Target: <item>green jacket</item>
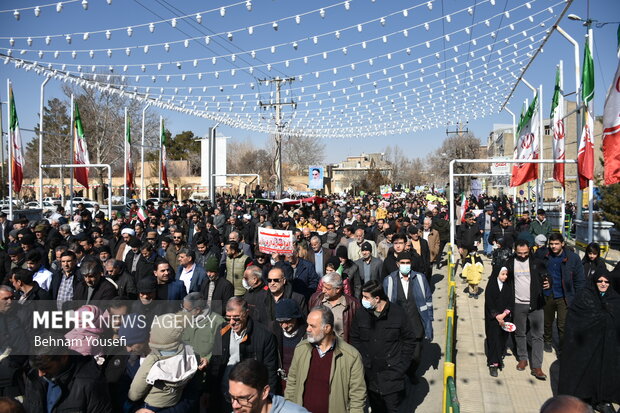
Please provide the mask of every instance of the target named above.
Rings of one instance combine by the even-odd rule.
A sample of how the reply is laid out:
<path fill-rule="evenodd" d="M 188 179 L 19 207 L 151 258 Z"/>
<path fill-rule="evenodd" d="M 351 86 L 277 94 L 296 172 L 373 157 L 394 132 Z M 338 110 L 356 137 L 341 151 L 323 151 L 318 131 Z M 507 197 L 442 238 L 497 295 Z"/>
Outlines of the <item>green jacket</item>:
<path fill-rule="evenodd" d="M 366 386 L 364 378 L 364 371 L 362 358 L 360 354 L 354 347 L 340 339 L 336 339 L 333 358 L 330 373 L 329 413 L 363 413 L 366 400 Z M 302 406 L 305 387 L 313 346 L 307 340 L 303 340 L 296 347 L 289 371 L 285 394 L 286 399 Z"/>
<path fill-rule="evenodd" d="M 241 296 L 245 295 L 246 291 L 242 284 L 243 276 L 245 269 L 251 259 L 240 251 L 240 255 L 234 258 L 226 257 L 226 279 L 231 282 L 234 288 L 234 296 Z"/>
<path fill-rule="evenodd" d="M 552 227 L 549 221 L 546 218 L 542 223 L 538 219 L 534 219 L 530 225 L 530 233 L 534 235 L 534 237 L 540 234 L 544 235 L 548 239 L 552 231 Z"/>
<path fill-rule="evenodd" d="M 191 346 L 198 357 L 202 357 L 210 359 L 212 354 L 216 339 L 219 335 L 221 326 L 225 321 L 223 317 L 219 314 L 209 310 L 205 310 L 200 314 L 193 318 L 192 323 L 188 323 L 187 327 L 183 330 L 182 342 Z"/>

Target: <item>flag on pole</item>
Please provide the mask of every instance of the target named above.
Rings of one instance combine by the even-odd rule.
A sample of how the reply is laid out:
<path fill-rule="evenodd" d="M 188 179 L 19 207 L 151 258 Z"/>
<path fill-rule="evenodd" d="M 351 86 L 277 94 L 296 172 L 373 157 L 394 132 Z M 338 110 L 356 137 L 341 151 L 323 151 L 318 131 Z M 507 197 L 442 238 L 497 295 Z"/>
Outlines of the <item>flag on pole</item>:
<path fill-rule="evenodd" d="M 10 107 L 10 112 L 9 143 L 12 147 L 11 155 L 12 175 L 13 189 L 15 193 L 19 193 L 21 189 L 23 180 L 23 172 L 24 160 L 22 143 L 18 120 L 12 87 L 9 87 L 10 101 L 9 103 Z"/>
<path fill-rule="evenodd" d="M 603 142 L 604 172 L 605 184 L 610 185 L 620 182 L 620 59 L 617 70 L 615 74 L 614 79 L 608 91 L 605 102 L 603 121 Z"/>
<path fill-rule="evenodd" d="M 85 138 L 84 131 L 79 112 L 77 102 L 75 102 L 74 115 L 74 164 L 90 164 L 87 146 Z M 85 167 L 76 167 L 74 170 L 75 179 L 81 184 L 88 189 L 89 188 L 88 179 L 89 168 Z"/>
<path fill-rule="evenodd" d="M 514 159 L 521 160 L 530 160 L 539 158 L 538 136 L 540 122 L 538 93 L 524 114 L 518 127 L 518 137 Z M 519 163 L 513 165 L 510 187 L 518 186 L 538 178 L 538 164 L 530 163 Z"/>
<path fill-rule="evenodd" d="M 582 74 L 582 85 L 581 89 L 582 97 L 582 101 L 585 107 L 582 131 L 579 144 L 578 157 L 578 168 L 579 186 L 581 190 L 588 186 L 588 181 L 594 179 L 594 146 L 593 139 L 594 125 L 593 108 L 594 86 L 594 65 L 588 42 L 586 40 L 584 55 L 584 60 Z"/>
<path fill-rule="evenodd" d="M 126 171 L 127 169 L 126 184 L 127 188 L 131 190 L 134 186 L 134 169 L 132 157 L 131 146 L 131 141 L 130 130 L 131 126 L 129 116 L 127 119 L 125 130 L 126 146 L 127 150 L 126 157 Z"/>
<path fill-rule="evenodd" d="M 167 174 L 167 165 L 166 142 L 166 138 L 164 124 L 162 120 L 161 127 L 161 170 L 162 180 L 165 188 L 169 188 Z"/>
<path fill-rule="evenodd" d="M 464 191 L 462 194 L 461 201 L 460 214 L 461 218 L 460 220 L 461 222 L 465 222 L 465 215 L 467 211 L 469 204 L 467 197 L 466 197 Z"/>
<path fill-rule="evenodd" d="M 140 206 L 140 207 L 137 213 L 137 217 L 142 221 L 146 221 L 147 217 L 147 216 L 143 207 L 144 206 Z"/>
<path fill-rule="evenodd" d="M 556 74 L 555 86 L 551 108 L 551 115 L 553 131 L 553 150 L 554 160 L 565 160 L 565 131 L 563 118 L 564 116 L 564 104 L 563 91 L 561 90 L 560 79 L 560 70 L 558 67 Z M 565 186 L 565 163 L 556 163 L 554 165 L 553 178 L 559 182 L 563 186 Z"/>

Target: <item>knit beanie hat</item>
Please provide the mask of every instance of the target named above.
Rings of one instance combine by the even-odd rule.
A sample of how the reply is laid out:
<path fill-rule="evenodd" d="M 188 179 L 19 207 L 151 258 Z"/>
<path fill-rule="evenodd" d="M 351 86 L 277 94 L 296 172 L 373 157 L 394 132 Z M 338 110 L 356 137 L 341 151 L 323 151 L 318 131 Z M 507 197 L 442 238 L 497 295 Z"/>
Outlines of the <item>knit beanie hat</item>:
<path fill-rule="evenodd" d="M 219 268 L 218 267 L 218 262 L 215 256 L 211 256 L 206 260 L 205 265 L 205 271 L 210 272 L 218 272 Z"/>
<path fill-rule="evenodd" d="M 341 246 L 338 247 L 336 251 L 336 256 L 339 258 L 348 258 L 348 252 L 347 247 L 341 245 Z"/>
<path fill-rule="evenodd" d="M 148 325 L 139 321 L 138 314 L 133 313 L 123 317 L 118 333 L 120 337 L 125 338 L 126 346 L 131 346 L 138 343 L 146 343 L 149 339 Z"/>
<path fill-rule="evenodd" d="M 180 314 L 175 314 L 169 313 L 155 317 L 151 326 L 149 345 L 151 349 L 162 350 L 176 350 L 181 344 L 181 338 L 184 328 L 183 329 L 185 318 Z"/>

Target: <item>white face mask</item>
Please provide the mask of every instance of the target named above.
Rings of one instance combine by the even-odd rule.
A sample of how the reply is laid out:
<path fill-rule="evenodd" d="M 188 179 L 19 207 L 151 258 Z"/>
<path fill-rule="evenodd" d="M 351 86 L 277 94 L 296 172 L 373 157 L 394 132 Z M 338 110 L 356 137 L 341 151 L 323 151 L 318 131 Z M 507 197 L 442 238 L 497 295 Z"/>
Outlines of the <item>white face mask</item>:
<path fill-rule="evenodd" d="M 252 287 L 250 285 L 245 278 L 243 279 L 242 280 L 242 286 L 247 290 L 248 290 Z"/>
<path fill-rule="evenodd" d="M 411 269 L 411 265 L 409 264 L 399 264 L 399 267 L 401 274 L 406 275 L 410 273 Z"/>

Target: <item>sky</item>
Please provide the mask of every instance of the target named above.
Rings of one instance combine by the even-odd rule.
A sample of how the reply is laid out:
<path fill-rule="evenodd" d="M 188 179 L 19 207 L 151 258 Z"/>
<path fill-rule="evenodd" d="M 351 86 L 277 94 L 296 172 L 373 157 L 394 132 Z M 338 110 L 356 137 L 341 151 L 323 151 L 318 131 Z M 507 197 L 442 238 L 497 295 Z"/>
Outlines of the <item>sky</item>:
<path fill-rule="evenodd" d="M 511 116 L 500 109 L 520 72 L 567 2 L 555 0 L 442 0 L 424 1 L 386 0 L 312 1 L 258 0 L 194 2 L 187 0 L 86 0 L 89 9 L 83 10 L 83 0 L 64 1 L 60 13 L 55 2 L 49 7 L 31 0 L 3 0 L 0 7 L 0 53 L 31 61 L 50 63 L 54 69 L 78 74 L 78 68 L 89 79 L 94 63 L 99 82 L 105 83 L 111 65 L 116 75 L 126 75 L 127 88 L 137 86 L 139 92 L 166 100 L 224 120 L 218 134 L 264 146 L 269 136 L 265 131 L 274 127 L 274 110 L 261 108 L 258 103 L 274 103 L 274 84 L 261 83 L 260 79 L 295 77 L 295 81 L 282 86 L 282 102 L 295 104 L 282 106 L 284 129 L 320 135 L 326 145 L 326 162 L 333 163 L 363 152 L 381 152 L 389 145 L 403 148 L 407 156 L 423 158 L 441 146 L 448 129 L 453 130 L 458 122 L 464 122 L 472 133 L 485 142 L 494 125 L 511 123 Z M 565 94 L 575 92 L 573 47 L 556 31 L 523 76 L 530 84 L 543 86 L 543 114 L 549 115 L 556 65 L 563 59 Z M 12 81 L 21 128 L 32 130 L 38 121 L 39 87 L 44 78 L 33 70 L 27 71 L 10 63 L 0 64 L 1 100 L 6 101 L 6 78 Z M 602 114 L 605 95 L 617 66 L 617 23 L 594 28 L 595 114 Z M 567 13 L 604 22 L 620 17 L 620 2 L 614 0 L 574 1 Z M 168 109 L 150 108 L 153 112 L 163 115 L 173 135 L 187 129 L 203 136 L 216 121 Z M 559 25 L 579 42 L 582 62 L 585 27 L 565 16 Z M 506 107 L 519 114 L 525 98 L 531 99 L 532 92 L 521 82 Z M 52 79 L 46 87 L 45 98 L 64 98 L 61 80 Z M 36 17 L 33 8 L 40 5 L 40 15 Z M 14 16 L 14 8 L 20 8 L 18 21 Z M 2 116 L 6 132 L 6 108 Z M 33 135 L 24 131 L 25 140 Z"/>

